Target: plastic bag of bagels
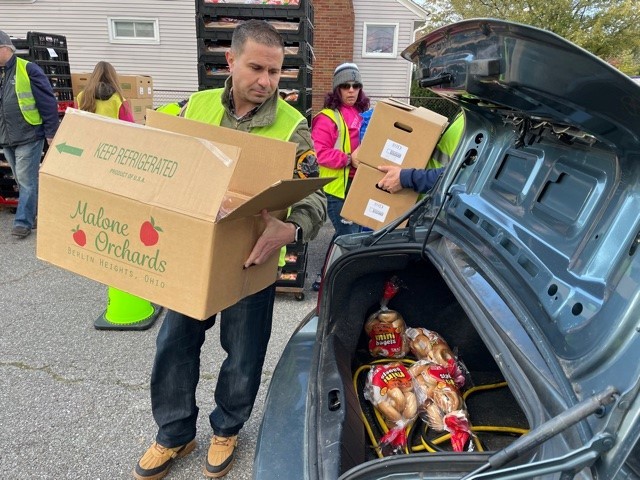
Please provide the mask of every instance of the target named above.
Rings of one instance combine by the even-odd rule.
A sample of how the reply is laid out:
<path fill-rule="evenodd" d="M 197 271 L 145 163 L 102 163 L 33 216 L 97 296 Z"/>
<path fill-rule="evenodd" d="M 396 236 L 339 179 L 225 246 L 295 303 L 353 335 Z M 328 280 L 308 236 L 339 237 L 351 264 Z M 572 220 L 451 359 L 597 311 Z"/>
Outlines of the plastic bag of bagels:
<path fill-rule="evenodd" d="M 389 431 L 380 439 L 379 446 L 384 455 L 404 453 L 407 445 L 406 428 L 417 419 L 417 400 L 414 390 L 412 378 L 407 368 L 401 362 L 391 362 L 372 366 L 368 374 L 364 392 L 364 397 L 373 404 L 374 408 L 380 413 Z"/>
<path fill-rule="evenodd" d="M 370 315 L 366 321 L 364 327 L 365 332 L 369 338 L 368 347 L 370 354 L 375 357 L 402 358 L 407 354 L 409 350 L 405 334 L 406 326 L 404 319 L 400 313 L 387 307 L 389 301 L 396 294 L 400 287 L 400 282 L 398 278 L 394 276 L 385 283 L 380 310 Z"/>
<path fill-rule="evenodd" d="M 465 403 L 453 378 L 459 370 L 452 357 L 445 366 L 426 360 L 419 360 L 408 369 L 412 378 L 418 406 L 418 413 L 421 419 L 436 431 L 448 431 L 451 435 L 451 443 L 454 451 L 462 452 L 471 434 L 471 430 Z"/>
<path fill-rule="evenodd" d="M 458 389 L 462 389 L 465 385 L 468 372 L 466 370 L 442 336 L 436 332 L 422 327 L 416 328 L 407 328 L 405 333 L 410 351 L 418 360 L 427 360 L 445 367 L 449 366 L 450 361 L 453 360 L 456 368 L 451 371 L 452 377 Z"/>

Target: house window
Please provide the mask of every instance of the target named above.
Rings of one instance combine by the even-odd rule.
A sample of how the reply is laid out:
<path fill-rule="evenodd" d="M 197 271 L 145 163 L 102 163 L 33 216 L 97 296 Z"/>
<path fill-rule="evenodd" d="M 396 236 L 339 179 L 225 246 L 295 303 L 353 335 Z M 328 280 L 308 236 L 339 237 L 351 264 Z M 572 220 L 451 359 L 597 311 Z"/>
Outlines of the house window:
<path fill-rule="evenodd" d="M 110 42 L 115 43 L 146 44 L 159 44 L 159 36 L 158 19 L 122 18 L 109 18 L 109 28 Z"/>
<path fill-rule="evenodd" d="M 397 55 L 398 36 L 399 24 L 395 23 L 365 23 L 363 33 L 364 40 L 362 53 L 363 57 L 372 57 L 395 58 Z"/>

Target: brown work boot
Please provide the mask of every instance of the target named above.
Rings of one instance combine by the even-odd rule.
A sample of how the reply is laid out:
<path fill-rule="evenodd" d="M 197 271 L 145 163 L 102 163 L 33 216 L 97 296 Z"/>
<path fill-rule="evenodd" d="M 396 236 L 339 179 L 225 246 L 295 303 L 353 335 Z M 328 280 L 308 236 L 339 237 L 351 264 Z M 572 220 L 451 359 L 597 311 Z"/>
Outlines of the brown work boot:
<path fill-rule="evenodd" d="M 218 478 L 226 475 L 231 468 L 234 460 L 234 454 L 237 442 L 237 434 L 229 437 L 224 437 L 213 435 L 203 471 L 205 476 L 209 478 Z"/>
<path fill-rule="evenodd" d="M 133 471 L 133 477 L 139 480 L 157 480 L 163 478 L 168 472 L 174 460 L 174 459 L 183 457 L 190 453 L 196 446 L 196 441 L 194 440 L 184 445 L 173 448 L 168 448 L 154 442 L 141 458 Z"/>

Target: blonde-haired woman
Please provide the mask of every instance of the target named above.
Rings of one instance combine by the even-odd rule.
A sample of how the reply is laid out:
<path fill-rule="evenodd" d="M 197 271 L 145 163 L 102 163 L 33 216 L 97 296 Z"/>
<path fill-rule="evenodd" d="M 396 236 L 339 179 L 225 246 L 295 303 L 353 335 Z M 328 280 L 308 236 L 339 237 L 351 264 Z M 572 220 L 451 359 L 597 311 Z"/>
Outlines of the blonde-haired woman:
<path fill-rule="evenodd" d="M 83 91 L 78 94 L 77 103 L 79 109 L 109 117 L 131 122 L 135 122 L 128 103 L 125 99 L 121 88 L 118 81 L 118 77 L 115 68 L 109 63 L 105 61 L 100 61 L 95 65 L 94 69 L 87 82 L 86 86 Z"/>

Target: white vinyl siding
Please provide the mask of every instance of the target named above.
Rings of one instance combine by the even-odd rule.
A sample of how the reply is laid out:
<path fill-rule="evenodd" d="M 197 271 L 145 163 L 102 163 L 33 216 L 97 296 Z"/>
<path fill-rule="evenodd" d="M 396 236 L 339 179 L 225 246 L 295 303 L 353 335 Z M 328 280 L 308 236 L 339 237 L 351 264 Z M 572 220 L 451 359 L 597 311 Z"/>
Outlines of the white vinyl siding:
<path fill-rule="evenodd" d="M 416 22 L 423 22 L 425 17 L 418 15 L 422 10 L 410 2 L 395 0 L 382 1 L 378 0 L 353 0 L 355 16 L 354 55 L 354 61 L 359 67 L 363 78 L 364 90 L 371 99 L 372 103 L 382 98 L 395 97 L 405 98 L 409 96 L 412 64 L 400 56 L 403 50 L 413 42 Z M 365 47 L 365 23 L 369 27 L 377 25 L 397 25 L 396 38 L 396 49 L 392 55 L 370 54 L 363 54 Z"/>
<path fill-rule="evenodd" d="M 111 62 L 120 74 L 140 74 L 153 76 L 154 90 L 177 90 L 193 92 L 198 90 L 196 31 L 195 22 L 195 0 L 145 0 L 132 2 L 128 0 L 38 0 L 34 3 L 7 3 L 3 0 L 0 29 L 15 37 L 25 38 L 28 31 L 38 31 L 66 36 L 71 71 L 75 73 L 92 71 L 96 63 L 101 60 Z M 154 44 L 110 42 L 109 20 L 114 18 L 151 20 L 157 23 L 158 42 Z"/>

